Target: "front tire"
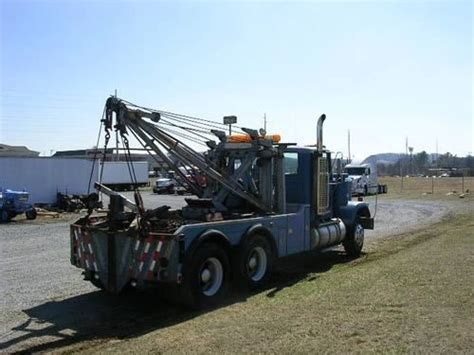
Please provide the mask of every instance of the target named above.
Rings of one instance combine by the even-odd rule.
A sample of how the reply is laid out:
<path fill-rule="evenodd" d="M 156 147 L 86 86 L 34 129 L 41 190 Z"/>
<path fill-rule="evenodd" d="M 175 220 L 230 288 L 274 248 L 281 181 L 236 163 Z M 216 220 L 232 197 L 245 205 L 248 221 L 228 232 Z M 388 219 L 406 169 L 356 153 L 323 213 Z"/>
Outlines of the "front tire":
<path fill-rule="evenodd" d="M 183 285 L 181 291 L 182 299 L 187 306 L 196 309 L 211 307 L 217 305 L 224 298 L 228 291 L 230 282 L 230 265 L 228 256 L 226 252 L 223 248 L 216 244 L 205 243 L 196 250 L 185 265 Z"/>
<path fill-rule="evenodd" d="M 11 219 L 11 217 L 8 211 L 4 209 L 3 209 L 1 210 L 0 211 L 0 221 L 3 223 L 8 223 Z"/>
<path fill-rule="evenodd" d="M 26 211 L 25 213 L 26 217 L 28 220 L 32 220 L 36 219 L 37 215 L 37 213 L 36 209 L 32 208 L 32 209 Z"/>
<path fill-rule="evenodd" d="M 361 253 L 363 247 L 364 241 L 364 229 L 360 222 L 361 221 L 357 221 L 354 226 L 350 229 L 347 237 L 343 243 L 344 248 L 348 256 L 359 257 Z"/>
<path fill-rule="evenodd" d="M 240 285 L 248 289 L 255 289 L 260 287 L 266 283 L 271 272 L 273 263 L 273 255 L 271 246 L 268 240 L 263 235 L 257 235 L 252 237 L 244 243 L 236 257 L 236 282 Z"/>

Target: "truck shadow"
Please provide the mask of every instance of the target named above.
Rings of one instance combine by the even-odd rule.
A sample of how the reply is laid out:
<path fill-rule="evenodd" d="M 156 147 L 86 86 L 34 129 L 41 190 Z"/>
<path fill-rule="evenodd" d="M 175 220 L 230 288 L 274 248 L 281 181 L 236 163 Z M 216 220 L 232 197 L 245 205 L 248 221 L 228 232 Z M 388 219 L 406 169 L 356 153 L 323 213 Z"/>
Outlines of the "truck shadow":
<path fill-rule="evenodd" d="M 170 304 L 160 298 L 156 291 L 134 292 L 125 295 L 117 296 L 107 294 L 101 291 L 97 291 L 72 297 L 61 301 L 51 301 L 23 311 L 28 318 L 25 322 L 11 329 L 12 338 L 0 343 L 0 352 L 7 351 L 18 351 L 24 353 L 38 352 L 60 348 L 77 342 L 89 340 L 98 342 L 115 339 L 133 338 L 147 333 L 174 325 L 199 316 L 214 309 L 203 311 L 193 311 L 187 310 L 180 306 Z M 310 282 L 316 279 L 320 273 L 326 272 L 336 265 L 350 262 L 352 259 L 347 257 L 341 250 L 334 249 L 321 253 L 310 253 L 286 259 L 280 262 L 268 284 L 262 289 L 252 292 L 233 292 L 226 302 L 217 308 L 232 304 L 246 301 L 248 297 L 258 293 L 263 293 L 268 297 L 277 297 L 280 291 L 299 282 Z"/>

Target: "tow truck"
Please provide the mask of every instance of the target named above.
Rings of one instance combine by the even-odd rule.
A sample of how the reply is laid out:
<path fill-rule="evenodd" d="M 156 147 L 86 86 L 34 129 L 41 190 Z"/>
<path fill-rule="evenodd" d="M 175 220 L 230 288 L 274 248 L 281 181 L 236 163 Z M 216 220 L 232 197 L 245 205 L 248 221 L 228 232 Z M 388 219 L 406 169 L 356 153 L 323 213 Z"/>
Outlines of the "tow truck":
<path fill-rule="evenodd" d="M 73 223 L 70 231 L 71 263 L 84 271 L 85 279 L 102 289 L 112 293 L 118 293 L 129 287 L 140 289 L 155 287 L 173 290 L 178 301 L 195 308 L 213 305 L 225 297 L 231 283 L 248 288 L 259 288 L 267 280 L 275 264 L 280 258 L 313 250 L 319 250 L 342 244 L 347 254 L 356 257 L 360 255 L 364 241 L 364 230 L 375 228 L 367 202 L 351 200 L 350 183 L 341 168 L 334 172 L 330 151 L 323 144 L 323 123 L 327 117 L 323 114 L 317 121 L 317 143 L 314 148 L 300 147 L 290 143 L 281 143 L 280 135 L 269 135 L 263 130 L 229 127 L 228 133 L 225 125 L 212 121 L 139 106 L 113 96 L 106 101 L 102 122 L 106 133 L 105 149 L 112 130 L 116 130 L 125 147 L 129 148 L 129 137 L 133 137 L 149 153 L 167 163 L 186 184 L 195 197 L 186 198 L 186 207 L 172 211 L 167 205 L 145 210 L 139 190 L 134 191 L 134 202 L 96 182 L 97 191 L 108 195 L 110 203 L 107 210 L 94 209 L 97 193 L 93 197 L 87 214 Z M 207 179 L 204 187 L 183 172 L 183 167 L 198 169 Z M 190 139 L 200 137 L 208 149 L 204 155 L 177 137 Z"/>

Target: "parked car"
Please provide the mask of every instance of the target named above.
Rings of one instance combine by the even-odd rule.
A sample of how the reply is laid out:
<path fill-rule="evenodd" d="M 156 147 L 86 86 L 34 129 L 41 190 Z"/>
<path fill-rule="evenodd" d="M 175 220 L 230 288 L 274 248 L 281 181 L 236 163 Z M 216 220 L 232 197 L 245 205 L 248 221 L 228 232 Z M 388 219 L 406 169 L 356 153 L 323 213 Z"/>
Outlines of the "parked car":
<path fill-rule="evenodd" d="M 175 190 L 176 183 L 174 179 L 166 178 L 158 178 L 155 183 L 155 185 L 153 188 L 153 192 L 158 194 L 165 193 L 174 194 Z"/>

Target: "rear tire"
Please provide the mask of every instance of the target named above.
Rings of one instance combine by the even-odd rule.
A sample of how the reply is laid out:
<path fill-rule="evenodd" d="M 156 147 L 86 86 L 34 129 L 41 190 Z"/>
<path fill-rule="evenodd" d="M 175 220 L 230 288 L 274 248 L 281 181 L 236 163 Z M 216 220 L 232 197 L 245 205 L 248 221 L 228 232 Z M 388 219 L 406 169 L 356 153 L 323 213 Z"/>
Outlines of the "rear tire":
<path fill-rule="evenodd" d="M 359 220 L 358 219 L 352 228 L 349 231 L 348 235 L 344 241 L 343 245 L 347 255 L 354 257 L 359 257 L 361 253 L 363 247 L 364 239 L 364 229 Z"/>
<path fill-rule="evenodd" d="M 189 307 L 195 309 L 199 309 L 211 307 L 216 305 L 223 300 L 228 291 L 230 282 L 230 265 L 228 256 L 225 250 L 217 244 L 206 243 L 198 247 L 198 248 L 192 255 L 190 259 L 185 263 L 183 283 L 181 290 L 181 300 Z"/>
<path fill-rule="evenodd" d="M 273 254 L 271 246 L 268 240 L 263 235 L 255 235 L 246 241 L 237 254 L 236 259 L 235 272 L 237 284 L 251 290 L 258 288 L 265 284 L 268 279 L 272 269 L 273 263 Z"/>

